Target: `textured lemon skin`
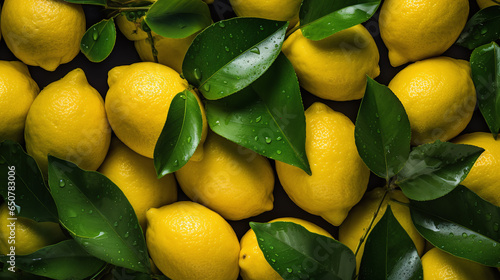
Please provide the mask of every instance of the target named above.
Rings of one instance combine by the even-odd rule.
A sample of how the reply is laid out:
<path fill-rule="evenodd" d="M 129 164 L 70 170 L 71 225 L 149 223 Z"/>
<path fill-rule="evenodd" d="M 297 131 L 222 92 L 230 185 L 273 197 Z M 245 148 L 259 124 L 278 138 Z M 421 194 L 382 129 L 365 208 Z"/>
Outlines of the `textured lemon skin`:
<path fill-rule="evenodd" d="M 500 5 L 499 1 L 495 2 L 492 0 L 477 0 L 477 4 L 479 5 L 480 9 L 484 9 L 484 8 L 496 5 Z"/>
<path fill-rule="evenodd" d="M 464 135 L 463 135 L 453 140 L 454 143 L 459 144 L 466 144 L 476 146 L 484 149 L 485 150 L 476 161 L 466 178 L 461 184 L 465 186 L 486 200 L 500 207 L 500 139 L 495 140 L 492 135 L 493 134 L 482 132 L 476 132 Z"/>
<path fill-rule="evenodd" d="M 341 113 L 334 111 L 324 104 L 316 102 L 305 111 L 306 123 L 306 153 L 312 172 L 311 176 L 299 168 L 280 162 L 276 161 L 276 170 L 280 181 L 284 189 L 293 202 L 306 211 L 312 214 L 319 215 L 332 224 L 337 226 L 341 224 L 349 211 L 362 197 L 367 187 L 370 172 L 359 156 L 354 141 L 354 126 L 350 119 Z"/>
<path fill-rule="evenodd" d="M 193 202 L 184 201 L 171 204 L 158 209 L 152 208 L 147 213 L 148 226 L 146 234 L 146 240 L 149 252 L 154 262 L 163 274 L 174 280 L 191 279 L 224 280 L 233 280 L 237 279 L 239 271 L 238 263 L 239 243 L 236 235 L 230 225 L 219 215 L 213 211 L 199 204 Z"/>
<path fill-rule="evenodd" d="M 279 21 L 291 21 L 289 26 L 293 26 L 299 21 L 299 12 L 302 1 L 300 0 L 290 0 L 286 1 L 274 0 L 229 0 L 230 3 L 235 13 L 240 17 L 256 17 Z"/>
<path fill-rule="evenodd" d="M 438 1 L 430 0 L 387 0 L 383 2 L 380 13 L 379 23 L 381 36 L 389 51 L 389 56 L 390 64 L 394 67 L 431 57 L 438 56 L 445 52 L 457 39 L 465 25 L 468 17 L 469 9 L 469 4 L 467 0 L 442 0 Z"/>
<path fill-rule="evenodd" d="M 422 258 L 423 278 L 426 280 L 474 280 L 478 279 L 485 280 L 492 280 L 496 279 L 493 269 L 468 260 L 456 257 L 437 248 L 433 248 L 426 253 Z"/>
<path fill-rule="evenodd" d="M 179 170 L 175 174 L 181 188 L 189 198 L 206 206 L 215 211 L 225 218 L 231 220 L 239 220 L 258 215 L 273 208 L 273 189 L 275 180 L 272 168 L 268 160 L 252 151 L 248 150 L 213 133 L 209 133 L 204 145 L 204 155 L 201 161 L 190 161 Z"/>
<path fill-rule="evenodd" d="M 35 81 L 31 78 L 30 74 L 26 65 L 18 61 L 0 61 L 0 142 L 7 139 L 13 140 L 19 142 L 24 142 L 24 130 L 26 117 L 29 109 L 32 103 L 39 92 L 39 88 Z"/>
<path fill-rule="evenodd" d="M 4 39 L 8 47 L 16 57 L 28 65 L 39 66 L 48 71 L 53 71 L 60 65 L 70 61 L 80 52 L 80 41 L 84 34 L 86 27 L 85 16 L 82 7 L 79 5 L 57 0 L 6 0 L 4 3 L 1 16 L 1 26 Z"/>
<path fill-rule="evenodd" d="M 362 200 L 356 206 L 352 208 L 344 222 L 339 229 L 339 241 L 355 252 L 360 239 L 364 234 L 370 223 L 379 204 L 383 197 L 385 191 L 381 188 L 376 188 L 371 191 L 366 193 Z M 425 241 L 420 235 L 413 224 L 408 207 L 391 201 L 393 199 L 405 203 L 409 203 L 409 201 L 400 190 L 394 190 L 387 195 L 383 203 L 371 229 L 374 227 L 383 216 L 389 204 L 395 217 L 411 238 L 419 254 L 422 255 L 425 247 Z M 356 263 L 358 272 L 361 260 L 364 250 L 365 243 L 363 243 L 358 251 Z"/>
<path fill-rule="evenodd" d="M 166 121 L 169 107 L 172 100 L 176 94 L 187 89 L 188 85 L 187 81 L 181 78 L 178 72 L 169 67 L 160 64 L 149 62 L 141 62 L 128 65 L 115 67 L 109 71 L 108 76 L 109 89 L 106 96 L 105 105 L 109 122 L 118 138 L 126 145 L 137 153 L 149 158 L 153 158 L 154 148 Z M 206 135 L 207 124 L 204 110 L 200 103 L 203 120 L 203 126 L 202 141 L 197 152 L 202 153 L 202 144 Z"/>
<path fill-rule="evenodd" d="M 23 217 L 17 217 L 15 224 L 15 234 L 11 235 L 11 229 L 8 227 L 12 221 L 7 219 L 13 217 L 9 215 L 9 210 L 6 203 L 3 203 L 0 207 L 0 254 L 5 255 L 11 252 L 10 247 L 15 246 L 15 255 L 28 255 L 46 246 L 54 244 L 65 239 L 65 237 L 59 225 L 59 224 L 51 222 L 39 222 Z M 15 235 L 14 239 L 8 238 Z M 15 239 L 15 243 L 11 242 Z"/>
<path fill-rule="evenodd" d="M 134 209 L 143 230 L 146 230 L 146 212 L 151 208 L 157 208 L 177 201 L 177 184 L 173 174 L 168 174 L 160 179 L 157 178 L 153 160 L 142 156 L 133 151 L 116 138 L 112 138 L 109 151 L 104 161 L 98 171 L 107 177 L 120 188 Z"/>
<path fill-rule="evenodd" d="M 141 23 L 144 17 L 143 17 L 139 19 L 134 22 L 130 21 L 123 15 L 118 15 L 115 19 L 116 24 L 121 32 L 128 40 L 132 41 L 143 40 L 147 38 L 148 38 L 148 34 L 141 29 Z"/>
<path fill-rule="evenodd" d="M 412 144 L 417 145 L 433 142 L 436 140 L 447 141 L 458 135 L 467 125 L 472 117 L 476 102 L 476 94 L 471 75 L 470 67 L 468 61 L 454 59 L 447 57 L 437 57 L 416 62 L 409 65 L 398 73 L 389 84 L 389 87 L 399 99 L 403 105 L 409 118 L 412 135 Z"/>
<path fill-rule="evenodd" d="M 322 40 L 317 41 L 309 40 L 303 36 L 301 30 L 297 30 L 285 40 L 282 50 L 292 64 L 297 74 L 301 86 L 312 94 L 324 99 L 339 101 L 357 100 L 364 96 L 367 75 L 374 79 L 380 74 L 378 50 L 374 40 L 363 25 L 357 25 L 334 34 Z"/>
<path fill-rule="evenodd" d="M 261 250 L 258 245 L 257 239 L 254 232 L 251 228 L 242 238 L 240 242 L 240 246 L 241 248 L 239 256 L 240 276 L 245 280 L 259 280 L 263 279 L 270 280 L 281 280 L 283 279 L 269 264 L 266 260 Z M 272 220 L 270 223 L 280 221 L 291 222 L 305 227 L 308 231 L 328 237 L 333 238 L 327 231 L 312 223 L 301 219 L 290 217 L 285 217 Z"/>
<path fill-rule="evenodd" d="M 28 154 L 34 158 L 44 175 L 46 175 L 48 163 L 47 154 L 73 162 L 83 169 L 88 170 L 96 170 L 104 160 L 110 144 L 111 132 L 106 116 L 103 100 L 99 92 L 89 85 L 82 69 L 78 68 L 69 73 L 61 79 L 50 84 L 42 90 L 32 104 L 27 116 L 25 130 L 26 147 Z"/>

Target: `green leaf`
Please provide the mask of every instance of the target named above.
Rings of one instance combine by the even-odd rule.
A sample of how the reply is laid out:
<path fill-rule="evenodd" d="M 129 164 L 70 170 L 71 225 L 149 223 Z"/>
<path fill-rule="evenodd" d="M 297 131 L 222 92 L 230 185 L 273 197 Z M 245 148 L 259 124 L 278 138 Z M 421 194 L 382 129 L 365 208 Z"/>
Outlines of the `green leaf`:
<path fill-rule="evenodd" d="M 123 280 L 169 280 L 169 278 L 164 275 L 154 275 L 154 277 L 150 274 L 143 273 L 134 271 L 121 267 L 113 267 L 108 274 L 112 275 L 110 279 Z"/>
<path fill-rule="evenodd" d="M 196 96 L 187 89 L 174 97 L 170 105 L 166 122 L 164 127 L 156 144 L 154 154 L 154 163 L 158 177 L 160 178 L 168 174 L 176 171 L 186 164 L 194 153 L 201 140 L 203 123 L 201 110 Z"/>
<path fill-rule="evenodd" d="M 388 181 L 393 176 L 399 172 L 408 158 L 410 151 L 410 147 L 411 131 L 408 117 L 402 104 L 396 96 L 389 88 L 376 82 L 367 75 L 367 87 L 358 112 L 355 127 L 355 142 L 359 153 L 361 157 L 370 170 L 378 176 L 384 178 Z"/>
<path fill-rule="evenodd" d="M 208 101 L 206 105 L 207 119 L 212 131 L 238 144 L 269 158 L 284 162 L 302 169 L 311 175 L 310 167 L 305 152 L 305 119 L 299 85 L 292 65 L 282 53 L 267 72 L 250 86 L 233 95 L 217 101 Z"/>
<path fill-rule="evenodd" d="M 9 208 L 13 206 L 9 204 L 12 200 L 15 203 L 16 215 L 32 219 L 39 222 L 43 222 L 48 221 L 58 223 L 59 221 L 56 207 L 52 197 L 45 183 L 40 170 L 32 157 L 25 153 L 21 145 L 16 142 L 9 140 L 5 140 L 0 145 L 0 181 L 3 185 L 0 188 L 0 193 L 4 199 L 9 205 Z"/>
<path fill-rule="evenodd" d="M 107 6 L 107 0 L 63 0 L 66 2 L 78 4 L 89 4 L 94 5 Z"/>
<path fill-rule="evenodd" d="M 464 186 L 459 186 L 446 196 L 431 201 L 421 202 L 410 200 L 410 206 L 411 216 L 416 228 L 422 236 L 435 246 L 456 256 L 474 261 L 487 266 L 493 266 L 500 267 L 500 208 L 482 199 Z"/>
<path fill-rule="evenodd" d="M 443 196 L 447 194 L 460 184 L 466 177 L 479 156 L 480 156 L 484 149 L 471 145 L 457 144 L 436 140 L 434 143 L 426 144 L 414 148 L 402 170 L 398 173 L 396 184 L 401 187 L 402 191 L 408 198 L 419 201 L 426 200 L 432 200 Z"/>
<path fill-rule="evenodd" d="M 492 43 L 478 47 L 472 53 L 470 61 L 472 76 L 476 90 L 479 108 L 490 130 L 495 138 L 496 139 L 500 130 L 500 48 L 494 41 Z"/>
<path fill-rule="evenodd" d="M 49 185 L 59 211 L 61 224 L 66 228 L 74 239 L 88 252 L 96 257 L 112 264 L 138 271 L 148 273 L 150 268 L 150 264 L 143 233 L 136 217 L 134 210 L 123 193 L 115 184 L 102 174 L 92 171 L 85 171 L 79 168 L 73 163 L 49 156 Z"/>
<path fill-rule="evenodd" d="M 211 24 L 212 22 L 210 11 L 207 4 L 200 0 L 157 0 L 151 7 L 146 14 L 145 21 L 151 29 L 154 32 L 164 37 L 173 38 L 185 38 L 203 29 Z"/>
<path fill-rule="evenodd" d="M 334 1 L 328 0 L 303 0 L 299 15 L 300 19 L 300 28 L 305 37 L 312 40 L 321 40 L 335 33 L 364 22 L 371 18 L 378 8 L 380 4 L 381 0 L 338 0 Z"/>
<path fill-rule="evenodd" d="M 355 257 L 351 250 L 341 243 L 331 238 L 310 232 L 300 225 L 290 222 L 256 223 L 250 221 L 250 226 L 256 234 L 259 246 L 268 262 L 273 268 L 277 272 L 285 279 L 320 279 L 329 280 L 352 279 L 355 274 Z"/>
<path fill-rule="evenodd" d="M 21 256 L 19 255 L 15 257 L 15 265 L 20 269 L 36 275 L 47 277 L 60 280 L 71 279 L 84 279 L 95 274 L 106 263 L 90 255 L 78 245 L 77 241 L 71 240 L 66 240 L 56 244 L 45 247 L 31 254 Z M 9 261 L 10 256 L 0 256 L 0 260 L 5 264 Z"/>
<path fill-rule="evenodd" d="M 284 41 L 288 23 L 256 18 L 234 18 L 215 23 L 206 29 L 196 37 L 188 50 L 183 62 L 183 74 L 190 84 L 195 85 L 205 97 L 210 100 L 219 99 L 230 95 L 246 87 L 256 80 L 267 70 L 277 57 Z"/>
<path fill-rule="evenodd" d="M 359 272 L 359 279 L 392 279 L 396 280 L 413 279 L 423 279 L 423 273 L 421 261 L 416 248 L 412 240 L 394 216 L 389 204 L 385 214 L 375 226 L 367 238 Z"/>
<path fill-rule="evenodd" d="M 115 44 L 116 38 L 116 30 L 114 20 L 113 18 L 109 19 L 105 19 L 95 24 L 88 29 L 85 33 L 81 40 L 80 48 L 82 53 L 92 62 L 101 62 L 109 56 L 113 49 Z"/>
<path fill-rule="evenodd" d="M 494 41 L 500 38 L 500 6 L 496 5 L 485 8 L 479 11 L 469 19 L 464 28 L 456 43 L 461 46 L 471 49 L 471 50 L 477 47 Z"/>

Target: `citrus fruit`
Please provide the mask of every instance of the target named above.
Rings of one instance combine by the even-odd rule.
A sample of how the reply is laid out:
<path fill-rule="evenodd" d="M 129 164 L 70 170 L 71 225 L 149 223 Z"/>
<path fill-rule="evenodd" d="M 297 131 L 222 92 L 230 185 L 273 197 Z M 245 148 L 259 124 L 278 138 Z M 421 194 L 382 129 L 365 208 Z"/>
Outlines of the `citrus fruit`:
<path fill-rule="evenodd" d="M 133 41 L 142 40 L 148 38 L 148 34 L 142 30 L 141 25 L 144 17 L 141 13 L 141 17 L 138 18 L 137 12 L 131 12 L 124 15 L 120 15 L 115 18 L 116 24 L 121 32 L 128 40 Z"/>
<path fill-rule="evenodd" d="M 86 25 L 84 12 L 81 6 L 58 0 L 5 0 L 2 11 L 1 18 L 1 26 L 4 39 L 8 47 L 16 57 L 26 64 L 34 66 L 39 66 L 48 71 L 54 71 L 59 65 L 71 61 L 80 52 L 80 41 L 85 32 Z"/>
<path fill-rule="evenodd" d="M 349 211 L 362 197 L 367 187 L 370 172 L 361 159 L 358 154 L 354 138 L 354 125 L 350 119 L 341 113 L 334 111 L 325 104 L 316 102 L 305 111 L 306 123 L 306 153 L 312 172 L 311 177 L 301 169 L 276 160 L 276 170 L 280 181 L 284 189 L 293 202 L 306 211 L 315 215 L 319 215 L 335 226 L 341 225 Z"/>
<path fill-rule="evenodd" d="M 290 0 L 286 1 L 272 0 L 229 0 L 230 3 L 237 16 L 242 17 L 255 17 L 279 21 L 290 21 L 289 26 L 293 26 L 299 21 L 299 12 L 302 1 L 300 0 Z"/>
<path fill-rule="evenodd" d="M 171 279 L 194 279 L 233 280 L 237 279 L 239 271 L 238 263 L 239 245 L 237 237 L 230 225 L 218 214 L 211 210 L 194 202 L 183 201 L 164 206 L 158 209 L 154 208 L 148 210 L 147 215 L 148 226 L 146 233 L 147 246 L 152 259 L 161 272 Z"/>
<path fill-rule="evenodd" d="M 477 4 L 479 5 L 480 9 L 484 9 L 484 8 L 496 5 L 500 5 L 500 1 L 496 0 L 477 0 Z"/>
<path fill-rule="evenodd" d="M 322 40 L 316 41 L 305 38 L 300 29 L 291 34 L 284 42 L 282 50 L 292 64 L 297 74 L 300 86 L 312 94 L 324 99 L 343 101 L 359 99 L 363 97 L 366 85 L 366 75 L 375 78 L 380 74 L 378 50 L 374 40 L 363 25 L 357 25 L 348 29 L 336 33 Z"/>

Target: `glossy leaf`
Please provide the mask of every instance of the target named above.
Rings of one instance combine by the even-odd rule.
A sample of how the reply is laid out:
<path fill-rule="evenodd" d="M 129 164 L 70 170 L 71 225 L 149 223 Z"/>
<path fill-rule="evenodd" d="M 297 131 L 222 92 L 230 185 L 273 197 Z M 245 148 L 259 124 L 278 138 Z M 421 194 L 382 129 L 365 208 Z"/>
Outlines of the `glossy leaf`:
<path fill-rule="evenodd" d="M 300 19 L 300 27 L 304 36 L 312 40 L 321 40 L 335 33 L 364 22 L 371 18 L 378 8 L 380 4 L 381 0 L 338 0 L 334 1 L 328 0 L 304 0 L 301 7 L 299 15 Z"/>
<path fill-rule="evenodd" d="M 61 224 L 66 228 L 74 239 L 90 254 L 109 263 L 137 271 L 148 273 L 150 268 L 150 264 L 143 233 L 136 217 L 134 210 L 121 190 L 111 181 L 100 173 L 92 171 L 85 171 L 79 168 L 73 163 L 49 156 L 49 185 L 60 215 Z"/>
<path fill-rule="evenodd" d="M 110 274 L 112 278 L 110 279 L 123 280 L 169 280 L 169 278 L 163 275 L 156 275 L 155 274 L 154 279 L 151 274 L 143 273 L 134 271 L 121 267 L 114 267 L 110 270 L 109 274 Z"/>
<path fill-rule="evenodd" d="M 230 95 L 246 87 L 256 80 L 267 70 L 277 57 L 281 49 L 288 23 L 256 18 L 233 18 L 228 20 L 220 21 L 210 26 L 197 36 L 188 50 L 183 63 L 183 74 L 190 84 L 195 85 L 205 97 L 210 100 L 219 99 Z"/>
<path fill-rule="evenodd" d="M 479 11 L 469 19 L 464 28 L 456 43 L 461 46 L 471 49 L 471 50 L 484 44 L 487 44 L 500 38 L 500 6 L 494 5 L 483 9 Z"/>
<path fill-rule="evenodd" d="M 423 274 L 422 265 L 416 248 L 412 240 L 405 230 L 394 216 L 389 204 L 384 215 L 370 233 L 366 241 L 365 247 L 361 262 L 359 274 L 359 279 L 392 279 L 396 280 L 415 279 L 423 279 Z"/>
<path fill-rule="evenodd" d="M 107 6 L 107 0 L 63 0 L 66 2 L 78 4 L 89 4 L 94 5 Z"/>
<path fill-rule="evenodd" d="M 109 19 L 110 20 L 105 19 L 95 24 L 88 29 L 81 40 L 80 48 L 82 53 L 92 62 L 101 62 L 109 56 L 113 49 L 115 44 L 116 38 L 116 30 L 114 20 L 113 18 Z"/>
<path fill-rule="evenodd" d="M 410 150 L 410 143 L 411 133 L 409 119 L 402 104 L 396 96 L 389 88 L 378 83 L 369 77 L 367 77 L 367 84 L 365 94 L 361 102 L 355 126 L 355 140 L 358 151 L 361 157 L 370 170 L 378 176 L 387 180 L 399 172 L 408 158 Z"/>
<path fill-rule="evenodd" d="M 202 134 L 203 121 L 200 107 L 196 96 L 187 89 L 174 97 L 170 105 L 165 125 L 156 144 L 154 154 L 154 164 L 159 178 L 176 171 L 186 164 L 194 153 L 200 142 Z"/>
<path fill-rule="evenodd" d="M 208 123 L 214 132 L 240 145 L 269 158 L 281 161 L 300 168 L 309 174 L 311 173 L 305 150 L 305 119 L 299 85 L 292 65 L 282 53 L 267 72 L 251 85 L 236 94 L 217 101 L 208 101 L 206 107 Z"/>
<path fill-rule="evenodd" d="M 171 38 L 185 38 L 201 30 L 210 25 L 212 21 L 209 8 L 205 2 L 198 0 L 157 0 L 150 8 L 146 14 L 145 21 L 151 29 L 154 32 L 164 37 Z"/>
<path fill-rule="evenodd" d="M 495 138 L 496 139 L 500 130 L 500 47 L 494 42 L 477 48 L 472 53 L 470 61 L 472 75 L 478 99 L 478 106 L 490 130 Z"/>
<path fill-rule="evenodd" d="M 484 150 L 484 149 L 475 146 L 437 141 L 436 142 L 422 145 L 417 147 L 411 152 L 408 160 L 401 171 L 398 173 L 396 183 L 407 197 L 414 200 L 432 200 L 444 196 L 455 188 L 465 179 L 473 165 Z"/>
<path fill-rule="evenodd" d="M 21 145 L 16 142 L 9 140 L 5 140 L 0 145 L 0 181 L 3 185 L 0 189 L 0 193 L 5 201 L 12 201 L 16 204 L 15 208 L 16 215 L 32 219 L 39 222 L 49 221 L 58 223 L 59 221 L 56 206 L 48 189 L 44 182 L 40 169 L 32 157 L 25 153 Z M 10 211 L 14 211 L 14 209 L 9 209 Z M 8 205 L 11 207 L 15 205 Z"/>
<path fill-rule="evenodd" d="M 268 262 L 278 274 L 285 279 L 320 279 L 329 280 L 352 279 L 355 274 L 355 257 L 351 250 L 341 243 L 331 238 L 325 236 L 310 232 L 300 225 L 290 222 L 257 223 L 251 222 L 250 225 L 257 237 L 259 246 Z"/>
<path fill-rule="evenodd" d="M 29 255 L 18 255 L 15 259 L 15 265 L 20 269 L 28 272 L 32 274 L 59 280 L 72 279 L 84 279 L 95 274 L 99 269 L 105 265 L 105 262 L 90 255 L 78 245 L 77 241 L 71 240 L 66 240 L 59 243 L 45 247 Z M 9 260 L 10 256 L 0 256 L 0 260 L 5 263 Z"/>
<path fill-rule="evenodd" d="M 493 266 L 500 267 L 500 208 L 482 199 L 474 193 L 465 187 L 459 186 L 446 196 L 430 201 L 423 202 L 413 201 L 410 202 L 411 217 L 416 228 L 422 236 L 435 246 L 456 256 L 471 260 L 487 266 Z"/>

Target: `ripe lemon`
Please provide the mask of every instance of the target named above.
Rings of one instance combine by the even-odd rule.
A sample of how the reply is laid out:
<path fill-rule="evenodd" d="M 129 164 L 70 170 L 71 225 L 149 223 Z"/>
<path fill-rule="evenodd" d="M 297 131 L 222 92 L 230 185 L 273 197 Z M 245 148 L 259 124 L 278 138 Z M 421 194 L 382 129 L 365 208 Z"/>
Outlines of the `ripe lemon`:
<path fill-rule="evenodd" d="M 346 219 L 339 229 L 339 241 L 348 246 L 354 253 L 360 240 L 365 233 L 384 194 L 385 190 L 381 188 L 375 188 L 364 196 L 360 203 L 353 207 Z M 383 216 L 389 204 L 395 217 L 411 238 L 420 256 L 424 253 L 425 242 L 414 226 L 410 216 L 410 212 L 408 207 L 393 202 L 389 199 L 393 199 L 405 203 L 409 203 L 409 201 L 400 190 L 392 190 L 386 197 L 371 229 L 374 227 Z M 364 250 L 366 240 L 361 246 L 357 255 L 357 269 L 359 272 L 359 267 Z"/>
<path fill-rule="evenodd" d="M 312 177 L 301 169 L 276 160 L 276 170 L 280 181 L 284 189 L 293 202 L 306 211 L 315 215 L 319 215 L 332 224 L 338 226 L 343 222 L 351 208 L 360 201 L 367 187 L 370 172 L 359 156 L 357 150 L 354 139 L 354 125 L 350 119 L 341 113 L 334 111 L 324 104 L 316 102 L 305 111 L 306 123 L 306 152 L 312 172 Z"/>
<path fill-rule="evenodd" d="M 484 8 L 496 5 L 500 5 L 500 2 L 497 0 L 477 0 L 477 4 L 479 5 L 480 9 L 484 9 Z"/>
<path fill-rule="evenodd" d="M 363 97 L 366 85 L 366 75 L 375 78 L 380 74 L 378 50 L 374 40 L 363 25 L 357 25 L 334 34 L 322 40 L 317 41 L 309 40 L 303 36 L 301 30 L 297 30 L 285 40 L 282 50 L 292 64 L 297 74 L 301 86 L 309 92 L 321 98 L 338 101 L 343 101 L 359 99 Z"/>
<path fill-rule="evenodd" d="M 268 263 L 259 247 L 256 236 L 253 230 L 251 228 L 242 238 L 240 242 L 241 251 L 240 249 L 239 259 L 240 273 L 243 280 L 260 280 L 264 279 L 269 280 L 279 280 L 283 279 Z M 272 220 L 270 223 L 279 221 L 292 222 L 302 226 L 311 232 L 332 238 L 333 238 L 327 231 L 312 223 L 301 219 L 289 217 L 285 217 Z"/>
<path fill-rule="evenodd" d="M 119 187 L 125 195 L 134 209 L 143 230 L 146 228 L 146 211 L 152 208 L 157 208 L 172 203 L 177 200 L 177 185 L 173 174 L 169 174 L 158 180 L 152 159 L 141 156 L 130 149 L 116 138 L 112 138 L 111 145 L 109 151 L 104 161 L 98 171 L 105 175 Z"/>
<path fill-rule="evenodd" d="M 146 234 L 146 240 L 149 252 L 154 262 L 163 274 L 172 279 L 194 279 L 233 280 L 237 279 L 239 270 L 238 263 L 239 245 L 237 237 L 230 225 L 218 214 L 207 208 L 194 202 L 183 201 L 164 206 L 158 209 L 152 208 L 147 213 L 148 226 Z"/>
<path fill-rule="evenodd" d="M 65 237 L 59 225 L 59 224 L 51 222 L 39 222 L 23 217 L 17 217 L 17 221 L 7 220 L 14 217 L 9 214 L 9 210 L 6 203 L 3 203 L 0 207 L 0 254 L 5 255 L 11 253 L 11 246 L 15 247 L 14 251 L 16 255 L 28 255 L 46 246 L 54 244 L 65 239 Z M 14 223 L 14 227 L 8 227 Z"/>
<path fill-rule="evenodd" d="M 437 140 L 446 141 L 458 135 L 467 125 L 472 117 L 476 102 L 476 95 L 468 61 L 442 57 L 436 57 L 411 64 L 399 72 L 389 83 L 389 87 L 399 99 L 403 105 L 409 118 L 412 135 L 412 145 L 418 145 L 431 142 Z"/>
<path fill-rule="evenodd" d="M 39 88 L 35 81 L 31 78 L 30 74 L 26 65 L 18 61 L 0 61 L 0 142 L 7 139 L 22 142 L 24 138 L 24 130 L 26 117 L 29 109 L 33 101 L 39 92 Z"/>
<path fill-rule="evenodd" d="M 473 280 L 477 279 L 486 280 L 491 280 L 496 279 L 494 271 L 490 268 L 468 260 L 456 257 L 437 248 L 434 248 L 430 250 L 421 258 L 423 270 L 423 278 L 426 280 L 440 280 L 444 279 L 463 280 Z"/>
<path fill-rule="evenodd" d="M 381 36 L 389 51 L 389 59 L 392 66 L 396 67 L 404 64 L 408 62 L 412 62 L 435 56 L 438 56 L 445 52 L 457 39 L 465 25 L 468 17 L 469 9 L 469 4 L 467 0 L 442 0 L 438 1 L 430 0 L 412 1 L 414 0 L 387 0 L 383 2 L 380 13 L 379 23 Z"/>
<path fill-rule="evenodd" d="M 190 161 L 176 172 L 176 177 L 184 193 L 194 201 L 202 204 L 215 211 L 225 218 L 231 220 L 239 220 L 258 215 L 273 208 L 273 197 L 274 177 L 272 168 L 268 160 L 252 151 L 242 147 L 213 133 L 209 133 L 204 145 L 204 155 L 201 161 Z"/>
<path fill-rule="evenodd" d="M 230 3 L 237 16 L 242 17 L 256 17 L 279 21 L 290 21 L 289 26 L 293 26 L 299 21 L 299 12 L 302 0 L 290 0 L 286 1 L 274 0 L 229 0 Z"/>
<path fill-rule="evenodd" d="M 25 130 L 26 150 L 35 159 L 43 173 L 47 174 L 48 161 L 47 154 L 73 162 L 83 169 L 90 170 L 95 170 L 101 165 L 109 148 L 111 132 L 106 116 L 103 99 L 97 90 L 88 84 L 84 71 L 78 67 L 61 79 L 50 84 L 42 90 L 33 103 L 27 115 Z"/>
<path fill-rule="evenodd" d="M 479 132 L 463 135 L 453 140 L 454 143 L 472 145 L 486 149 L 477 160 L 462 184 L 473 191 L 484 199 L 500 207 L 500 174 L 498 171 L 500 167 L 500 139 L 496 140 L 493 137 L 490 133 Z"/>
<path fill-rule="evenodd" d="M 142 40 L 148 38 L 148 34 L 142 30 L 141 25 L 144 18 L 144 16 L 139 17 L 141 18 L 136 18 L 132 21 L 133 20 L 128 20 L 126 16 L 124 15 L 120 15 L 115 18 L 115 20 L 117 25 L 122 34 L 129 40 L 132 41 Z M 133 12 L 135 16 L 136 16 L 136 12 Z"/>
<path fill-rule="evenodd" d="M 109 89 L 105 101 L 106 110 L 109 122 L 118 138 L 126 145 L 136 152 L 146 157 L 153 158 L 154 149 L 158 138 L 164 126 L 172 99 L 178 93 L 188 89 L 188 82 L 181 78 L 178 72 L 169 67 L 160 64 L 148 62 L 140 62 L 125 66 L 118 66 L 110 70 L 108 74 Z M 200 102 L 203 118 L 203 134 L 202 141 L 197 152 L 202 153 L 202 144 L 206 135 L 207 124 L 203 107 Z"/>
<path fill-rule="evenodd" d="M 34 66 L 39 66 L 48 71 L 54 71 L 59 65 L 71 61 L 80 52 L 80 41 L 84 34 L 86 26 L 85 17 L 82 7 L 76 4 L 71 4 L 64 1 L 54 0 L 5 0 L 1 16 L 1 26 L 5 41 L 8 47 L 17 58 L 21 60 L 26 64 Z"/>

